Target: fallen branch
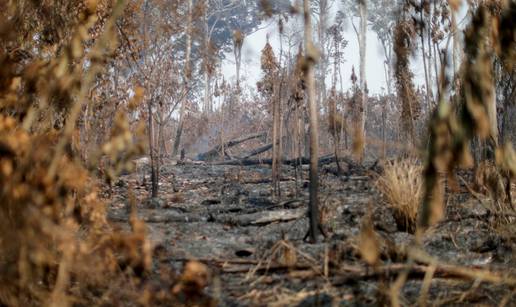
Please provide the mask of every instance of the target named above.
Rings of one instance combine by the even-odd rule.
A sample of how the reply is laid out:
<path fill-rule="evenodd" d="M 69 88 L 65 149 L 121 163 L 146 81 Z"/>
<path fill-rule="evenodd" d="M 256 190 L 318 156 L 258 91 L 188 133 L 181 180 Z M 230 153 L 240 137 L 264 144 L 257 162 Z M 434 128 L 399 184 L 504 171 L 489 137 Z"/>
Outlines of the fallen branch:
<path fill-rule="evenodd" d="M 237 216 L 231 215 L 224 215 L 215 216 L 214 219 L 217 222 L 226 224 L 232 224 L 242 226 L 256 226 L 269 224 L 277 222 L 286 222 L 299 219 L 305 217 L 307 212 L 307 208 L 300 208 L 298 209 L 285 209 L 270 211 L 261 212 L 246 214 L 242 214 Z"/>
<path fill-rule="evenodd" d="M 202 258 L 192 257 L 188 258 L 182 257 L 175 258 L 177 257 L 173 257 L 171 258 L 167 258 L 166 261 L 175 262 L 180 262 L 197 261 L 205 263 L 208 263 L 222 267 L 229 264 L 230 265 L 255 265 L 259 264 L 259 260 L 249 259 L 232 259 L 210 258 Z"/>
<path fill-rule="evenodd" d="M 434 269 L 433 275 L 435 278 L 462 279 L 472 281 L 476 280 L 511 286 L 516 285 L 516 276 L 506 273 L 498 271 L 490 271 L 482 268 L 440 264 L 429 265 L 423 264 L 416 264 L 412 265 L 403 263 L 396 263 L 374 267 L 367 267 L 356 265 L 345 265 L 341 266 L 335 276 L 330 279 L 333 286 L 342 286 L 349 283 L 353 283 L 360 279 L 361 281 L 383 278 L 392 278 L 403 272 L 409 271 L 408 277 L 423 279 L 428 270 Z M 271 272 L 289 271 L 292 276 L 298 270 L 304 271 L 298 278 L 308 279 L 316 277 L 321 275 L 320 271 L 314 271 L 312 265 L 302 264 L 287 265 L 275 263 L 270 265 L 262 264 L 255 268 L 256 272 L 266 273 Z M 236 261 L 226 261 L 232 266 L 223 266 L 224 273 L 241 273 L 248 272 L 253 266 L 257 264 L 255 260 L 238 260 Z M 312 269 L 310 273 L 306 271 Z"/>
<path fill-rule="evenodd" d="M 181 212 L 167 212 L 165 213 L 154 213 L 148 216 L 140 217 L 138 218 L 146 223 L 179 223 L 198 222 L 203 221 L 202 217 L 196 214 L 188 214 Z M 108 220 L 112 222 L 128 222 L 129 220 L 128 216 L 123 216 L 112 214 L 108 215 Z"/>
<path fill-rule="evenodd" d="M 235 139 L 229 141 L 223 144 L 220 144 L 216 146 L 210 150 L 204 153 L 199 154 L 197 158 L 197 159 L 202 161 L 211 160 L 213 159 L 221 153 L 223 147 L 226 148 L 232 147 L 252 139 L 260 138 L 266 136 L 266 132 L 259 132 L 261 133 L 256 133 L 248 135 Z"/>
<path fill-rule="evenodd" d="M 255 273 L 261 272 L 262 273 L 278 272 L 287 271 L 296 271 L 301 270 L 305 271 L 314 267 L 309 264 L 295 264 L 291 265 L 279 264 L 273 264 L 269 265 L 263 264 L 256 268 L 250 266 L 238 265 L 237 266 L 225 267 L 222 269 L 224 273 L 246 273 L 253 269 Z"/>
<path fill-rule="evenodd" d="M 412 278 L 424 278 L 426 272 L 430 269 L 431 265 L 392 264 L 373 268 L 365 268 L 357 266 L 350 266 L 341 268 L 339 276 L 332 278 L 332 285 L 339 286 L 358 280 L 365 280 L 374 279 L 382 277 L 394 277 L 403 272 L 408 272 L 408 276 Z M 441 278 L 447 278 L 472 280 L 480 280 L 493 283 L 511 285 L 516 285 L 516 277 L 500 272 L 495 272 L 475 267 L 464 267 L 452 265 L 436 264 L 435 267 L 434 277 Z"/>
<path fill-rule="evenodd" d="M 439 274 L 446 274 L 455 277 L 473 280 L 479 280 L 494 283 L 510 285 L 516 285 L 516 275 L 512 271 L 499 272 L 495 272 L 477 267 L 460 266 L 440 263 L 437 259 L 431 256 L 424 251 L 416 248 L 411 248 L 408 252 L 410 257 L 420 263 L 424 263 L 428 265 L 434 265 L 436 268 L 436 276 Z"/>
<path fill-rule="evenodd" d="M 258 178 L 256 179 L 252 179 L 244 180 L 240 181 L 240 183 L 245 184 L 258 184 L 271 183 L 273 179 L 269 178 Z M 295 178 L 291 177 L 283 177 L 278 180 L 280 181 L 295 181 Z"/>
<path fill-rule="evenodd" d="M 272 149 L 273 145 L 274 144 L 270 143 L 263 146 L 257 148 L 243 155 L 240 159 L 247 159 L 260 154 L 268 151 Z"/>
<path fill-rule="evenodd" d="M 265 165 L 272 165 L 272 159 L 268 158 L 266 159 L 239 159 L 224 161 L 214 162 L 210 164 L 214 165 L 238 165 L 242 166 Z M 281 164 L 293 166 L 298 165 L 309 165 L 309 158 L 303 157 L 298 158 L 290 159 L 283 159 Z M 319 165 L 323 165 L 332 163 L 336 161 L 335 157 L 332 155 L 327 155 L 329 156 L 324 156 L 319 159 Z M 340 157 L 338 160 L 354 166 L 359 167 L 351 158 L 345 157 Z"/>

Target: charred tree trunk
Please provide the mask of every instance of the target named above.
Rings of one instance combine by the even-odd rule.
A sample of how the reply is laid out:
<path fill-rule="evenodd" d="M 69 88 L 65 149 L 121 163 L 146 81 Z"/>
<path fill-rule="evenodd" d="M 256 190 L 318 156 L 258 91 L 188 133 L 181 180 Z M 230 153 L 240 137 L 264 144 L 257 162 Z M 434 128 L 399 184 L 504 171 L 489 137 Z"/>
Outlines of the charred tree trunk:
<path fill-rule="evenodd" d="M 149 152 L 150 159 L 151 173 L 151 198 L 155 198 L 158 197 L 159 179 L 158 172 L 159 166 L 159 162 L 156 156 L 156 146 L 154 130 L 153 111 L 154 98 L 151 94 L 148 100 L 147 99 L 148 123 Z M 144 52 L 146 52 L 148 46 L 147 33 L 148 29 L 147 29 L 149 21 L 148 19 L 149 15 L 149 3 L 150 2 L 146 1 L 144 7 Z M 149 85 L 148 79 L 145 79 L 146 87 L 150 86 Z"/>
<path fill-rule="evenodd" d="M 186 33 L 187 37 L 186 48 L 186 53 L 184 75 L 184 84 L 187 94 L 189 91 L 190 82 L 191 74 L 191 67 L 190 63 L 191 57 L 192 35 L 192 12 L 193 0 L 188 0 L 188 21 Z M 186 109 L 186 105 L 188 100 L 185 98 L 181 103 L 180 113 L 178 126 L 176 132 L 176 137 L 174 142 L 173 151 L 173 156 L 176 156 L 178 154 L 181 141 L 182 132 L 183 130 L 185 113 Z"/>
<path fill-rule="evenodd" d="M 147 103 L 148 111 L 148 127 L 149 147 L 150 155 L 151 177 L 151 198 L 156 198 L 158 195 L 158 186 L 159 188 L 158 179 L 158 171 L 159 163 L 156 158 L 156 154 L 154 138 L 154 132 L 153 125 L 152 108 L 153 100 L 149 99 Z"/>
<path fill-rule="evenodd" d="M 226 142 L 222 142 L 218 145 L 208 151 L 204 153 L 199 154 L 198 157 L 199 160 L 209 160 L 214 158 L 226 148 L 232 147 L 240 144 L 249 140 L 260 138 L 265 136 L 267 134 L 263 132 L 260 133 L 256 133 L 248 135 L 235 139 Z M 224 118 L 224 114 L 222 114 L 223 116 Z"/>
<path fill-rule="evenodd" d="M 274 90 L 275 94 L 273 96 L 273 146 L 273 153 L 272 160 L 273 158 L 272 171 L 272 191 L 274 196 L 279 200 L 280 194 L 279 180 L 280 174 L 280 143 L 280 126 L 281 122 L 280 115 L 280 85 L 274 85 Z"/>
<path fill-rule="evenodd" d="M 304 70 L 305 68 L 305 80 L 307 87 L 307 93 L 309 110 L 310 134 L 310 166 L 309 177 L 310 181 L 309 188 L 309 214 L 310 226 L 308 235 L 312 244 L 317 242 L 320 228 L 318 201 L 318 187 L 319 185 L 318 178 L 318 109 L 316 103 L 316 97 L 314 79 L 314 67 L 317 60 L 317 53 L 312 41 L 312 25 L 310 11 L 310 0 L 304 0 L 304 38 L 306 49 Z"/>
<path fill-rule="evenodd" d="M 240 159 L 247 159 L 263 153 L 268 151 L 272 149 L 273 145 L 274 144 L 270 143 L 269 144 L 262 146 L 251 151 L 241 156 L 242 158 Z"/>

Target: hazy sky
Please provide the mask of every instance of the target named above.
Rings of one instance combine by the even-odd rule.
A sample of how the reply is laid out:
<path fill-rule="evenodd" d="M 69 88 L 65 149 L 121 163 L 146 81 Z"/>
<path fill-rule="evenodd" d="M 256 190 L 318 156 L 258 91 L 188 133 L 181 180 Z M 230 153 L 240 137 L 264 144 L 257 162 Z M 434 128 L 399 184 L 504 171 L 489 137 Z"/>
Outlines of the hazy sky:
<path fill-rule="evenodd" d="M 261 78 L 260 63 L 260 53 L 266 42 L 267 35 L 269 35 L 270 42 L 278 56 L 279 50 L 279 34 L 276 22 L 268 22 L 263 25 L 270 23 L 270 25 L 252 34 L 245 39 L 242 52 L 242 69 L 241 73 L 242 79 L 246 78 L 249 85 L 254 87 L 257 81 Z M 376 33 L 372 31 L 368 31 L 367 40 L 367 45 L 366 76 L 370 93 L 380 93 L 386 90 L 385 76 L 383 66 L 384 56 L 383 51 L 377 39 Z M 344 50 L 344 57 L 346 61 L 342 67 L 342 71 L 344 83 L 344 90 L 350 88 L 350 77 L 352 66 L 354 66 L 357 74 L 359 70 L 359 50 L 356 36 L 351 26 L 347 26 L 344 36 L 348 43 L 347 47 Z M 236 74 L 233 54 L 229 53 L 222 66 L 222 71 L 226 79 L 234 80 Z M 418 85 L 424 83 L 424 73 L 422 65 L 414 62 L 412 66 L 415 77 L 415 83 Z"/>

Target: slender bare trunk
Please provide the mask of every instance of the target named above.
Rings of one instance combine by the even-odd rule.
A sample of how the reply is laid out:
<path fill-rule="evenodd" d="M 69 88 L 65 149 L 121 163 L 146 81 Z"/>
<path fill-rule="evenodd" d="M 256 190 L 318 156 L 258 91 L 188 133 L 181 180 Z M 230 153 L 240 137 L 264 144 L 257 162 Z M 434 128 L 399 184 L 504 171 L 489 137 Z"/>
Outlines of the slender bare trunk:
<path fill-rule="evenodd" d="M 460 37 L 460 30 L 458 29 L 457 22 L 456 17 L 457 19 L 456 11 L 452 9 L 452 32 L 453 44 L 452 48 L 453 66 L 453 75 L 455 80 L 455 75 L 457 74 L 459 69 L 462 56 L 461 44 Z M 455 82 L 453 82 L 453 86 L 455 87 Z"/>
<path fill-rule="evenodd" d="M 152 108 L 153 100 L 149 99 L 147 103 L 148 111 L 148 131 L 149 143 L 151 174 L 151 198 L 156 198 L 158 195 L 158 175 L 157 171 L 158 165 L 158 161 L 156 161 L 155 148 L 153 123 Z"/>
<path fill-rule="evenodd" d="M 192 33 L 192 12 L 193 0 L 188 0 L 188 16 L 187 33 L 185 65 L 184 74 L 184 85 L 187 92 L 189 92 L 190 81 L 191 75 L 191 67 L 190 63 L 191 59 Z M 178 127 L 176 131 L 176 137 L 174 143 L 173 152 L 173 156 L 176 156 L 178 154 L 181 141 L 182 132 L 183 130 L 186 107 L 188 100 L 186 98 L 182 100 L 181 104 Z"/>
<path fill-rule="evenodd" d="M 279 93 L 279 87 L 276 83 L 273 86 L 272 106 L 273 110 L 273 122 L 272 141 L 273 145 L 272 162 L 272 193 L 275 198 L 279 199 L 279 163 L 280 165 L 279 156 L 279 127 L 280 123 L 279 118 L 280 109 L 279 104 L 280 104 Z"/>
<path fill-rule="evenodd" d="M 150 158 L 151 174 L 151 198 L 155 198 L 158 197 L 158 190 L 159 186 L 158 181 L 159 180 L 158 173 L 159 163 L 156 158 L 155 138 L 154 131 L 153 110 L 154 98 L 151 94 L 147 101 L 148 115 L 148 127 L 149 149 Z M 148 42 L 147 37 L 149 10 L 150 10 L 148 1 L 146 1 L 144 7 L 144 18 L 143 22 L 144 24 L 144 58 L 147 63 L 146 53 L 148 49 Z M 150 85 L 148 79 L 145 79 L 146 87 L 147 89 Z"/>
<path fill-rule="evenodd" d="M 359 108 L 358 132 L 356 137 L 360 138 L 357 144 L 359 144 L 357 150 L 359 162 L 363 160 L 365 146 L 365 126 L 367 103 L 366 76 L 366 66 L 367 34 L 367 20 L 368 16 L 366 0 L 359 0 L 360 20 L 359 46 L 360 62 L 360 84 L 361 96 Z"/>
<path fill-rule="evenodd" d="M 220 134 L 221 150 L 222 160 L 225 160 L 226 154 L 225 142 L 224 129 L 225 114 L 224 105 L 222 105 L 221 108 L 221 117 L 222 117 L 221 121 L 220 130 Z M 222 100 L 225 101 L 225 100 L 226 99 Z"/>
<path fill-rule="evenodd" d="M 429 27 L 427 34 L 427 42 L 429 57 L 427 62 L 429 79 L 430 88 L 427 90 L 429 91 L 432 104 L 434 104 L 434 96 L 433 92 L 434 80 L 432 70 L 432 61 L 435 55 L 433 54 L 432 47 L 431 29 Z M 438 75 L 435 75 L 435 79 L 436 81 L 435 85 L 437 85 L 437 83 Z"/>
<path fill-rule="evenodd" d="M 203 17 L 204 29 L 204 105 L 203 110 L 205 114 L 209 114 L 211 111 L 211 101 L 210 103 L 211 95 L 211 78 L 209 68 L 210 70 L 210 60 L 209 47 L 210 43 L 209 32 L 208 18 L 207 14 L 208 10 L 205 8 Z M 205 0 L 205 5 L 208 5 L 208 1 Z"/>
<path fill-rule="evenodd" d="M 309 189 L 309 214 L 310 226 L 308 234 L 312 243 L 317 242 L 320 229 L 318 202 L 318 129 L 318 109 L 316 103 L 316 97 L 314 79 L 314 66 L 316 62 L 316 51 L 312 39 L 312 25 L 310 11 L 310 0 L 304 0 L 304 37 L 306 49 L 305 60 L 306 60 L 305 73 L 309 110 L 310 134 L 310 165 L 309 178 L 310 182 Z"/>
<path fill-rule="evenodd" d="M 425 99 L 426 106 L 428 112 L 430 109 L 430 100 L 429 96 L 430 90 L 430 85 L 427 65 L 427 61 L 425 49 L 424 32 L 424 28 L 421 26 L 419 33 L 420 35 L 422 54 L 423 63 L 425 79 L 425 84 L 426 88 Z M 423 8 L 421 8 L 420 12 L 420 16 L 422 23 L 424 19 L 424 12 Z"/>
<path fill-rule="evenodd" d="M 325 49 L 325 45 L 327 25 L 328 14 L 329 6 L 328 0 L 319 0 L 319 13 L 318 36 L 320 48 L 319 75 L 319 105 L 322 104 L 326 106 L 327 93 L 325 80 L 327 71 L 328 61 L 327 53 Z"/>
<path fill-rule="evenodd" d="M 211 94 L 212 96 L 211 89 L 211 80 L 212 80 L 210 75 L 206 70 L 204 73 L 204 106 L 203 110 L 205 114 L 208 114 L 212 112 L 211 101 Z"/>

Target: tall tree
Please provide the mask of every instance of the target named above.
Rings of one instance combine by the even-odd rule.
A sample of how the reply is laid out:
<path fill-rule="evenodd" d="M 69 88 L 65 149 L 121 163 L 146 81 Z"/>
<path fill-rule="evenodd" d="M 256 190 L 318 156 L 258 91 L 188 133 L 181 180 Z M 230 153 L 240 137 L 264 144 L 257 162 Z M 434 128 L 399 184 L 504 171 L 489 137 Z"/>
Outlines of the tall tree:
<path fill-rule="evenodd" d="M 358 125 L 358 132 L 355 137 L 360 139 L 355 141 L 359 160 L 361 161 L 363 158 L 365 146 L 365 131 L 366 111 L 367 99 L 366 66 L 367 35 L 367 18 L 368 13 L 366 0 L 359 0 L 359 11 L 360 25 L 359 42 L 360 64 L 360 88 L 361 90 L 360 113 Z"/>
<path fill-rule="evenodd" d="M 406 14 L 402 14 L 398 23 L 394 31 L 394 50 L 396 55 L 395 68 L 396 86 L 398 94 L 398 98 L 401 103 L 401 119 L 403 135 L 404 139 L 408 139 L 413 146 L 416 140 L 415 135 L 414 120 L 417 116 L 419 111 L 413 83 L 413 74 L 410 69 L 410 56 L 413 51 L 414 42 L 416 34 L 416 30 L 412 22 L 406 19 Z M 408 9 L 406 6 L 404 9 Z"/>
<path fill-rule="evenodd" d="M 214 67 L 214 61 L 210 58 L 215 54 L 220 59 L 224 59 L 226 53 L 232 52 L 235 60 L 236 82 L 238 86 L 240 82 L 241 60 L 243 43 L 246 37 L 251 34 L 260 29 L 263 21 L 262 12 L 259 1 L 208 0 L 204 0 L 202 17 L 203 37 L 204 42 L 202 50 L 204 62 L 203 73 L 204 71 L 204 101 L 205 109 L 211 109 L 211 97 L 210 92 Z M 273 1 L 267 10 L 271 14 L 288 12 L 290 5 L 289 0 Z"/>
<path fill-rule="evenodd" d="M 312 26 L 310 8 L 310 0 L 304 0 L 304 26 L 305 56 L 304 71 L 308 101 L 310 129 L 310 165 L 309 178 L 310 182 L 309 189 L 309 215 L 310 225 L 308 235 L 312 243 L 317 243 L 320 227 L 318 201 L 318 190 L 319 186 L 318 173 L 318 147 L 319 143 L 318 132 L 318 109 L 316 99 L 314 73 L 314 67 L 317 61 L 319 55 L 313 43 L 312 34 Z"/>
<path fill-rule="evenodd" d="M 314 0 L 312 3 L 312 11 L 315 13 L 318 45 L 320 56 L 316 73 L 317 74 L 318 100 L 319 105 L 325 104 L 327 96 L 326 77 L 328 73 L 329 61 L 329 53 L 328 49 L 330 48 L 331 41 L 327 32 L 328 28 L 328 22 L 330 18 L 330 11 L 335 0 Z"/>
<path fill-rule="evenodd" d="M 192 39 L 192 27 L 193 11 L 192 13 L 193 5 L 193 0 L 188 0 L 187 20 L 186 35 L 186 49 L 185 66 L 183 76 L 184 74 L 184 87 L 188 93 L 190 85 L 190 80 L 192 75 L 191 66 Z M 185 115 L 186 106 L 188 101 L 187 99 L 183 99 L 181 103 L 178 126 L 176 132 L 176 136 L 174 141 L 173 152 L 173 156 L 176 156 L 178 154 L 183 130 Z"/>
<path fill-rule="evenodd" d="M 271 105 L 273 122 L 272 133 L 273 137 L 272 146 L 273 151 L 272 158 L 272 176 L 273 196 L 279 198 L 280 191 L 279 188 L 279 169 L 281 161 L 280 160 L 280 138 L 281 110 L 280 106 L 281 102 L 281 93 L 280 66 L 277 60 L 272 47 L 267 38 L 267 42 L 262 50 L 261 59 L 261 67 L 263 74 L 263 78 L 258 83 L 258 88 L 262 95 L 267 101 Z"/>
<path fill-rule="evenodd" d="M 385 77 L 387 92 L 390 96 L 393 92 L 392 88 L 393 82 L 392 78 L 393 74 L 393 32 L 397 19 L 402 0 L 370 0 L 368 4 L 368 17 L 370 25 L 370 29 L 375 32 L 382 48 L 384 56 L 384 61 Z"/>

